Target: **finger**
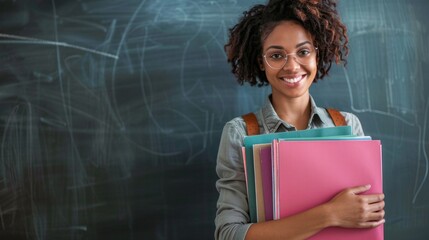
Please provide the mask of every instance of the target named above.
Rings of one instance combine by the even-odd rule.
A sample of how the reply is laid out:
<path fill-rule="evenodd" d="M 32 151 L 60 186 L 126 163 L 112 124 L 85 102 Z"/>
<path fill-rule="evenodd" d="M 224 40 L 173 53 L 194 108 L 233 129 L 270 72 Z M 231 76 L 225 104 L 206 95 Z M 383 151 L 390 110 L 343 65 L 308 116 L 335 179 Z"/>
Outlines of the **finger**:
<path fill-rule="evenodd" d="M 379 226 L 385 223 L 385 219 L 380 219 L 382 220 L 375 221 L 371 221 L 360 223 L 358 227 L 361 228 L 374 228 Z"/>
<path fill-rule="evenodd" d="M 385 211 L 384 210 L 380 210 L 382 211 L 375 212 L 368 215 L 367 220 L 370 221 L 379 221 L 383 219 L 384 219 L 385 213 Z"/>
<path fill-rule="evenodd" d="M 383 210 L 385 206 L 385 202 L 383 201 L 375 203 L 373 203 L 368 205 L 368 211 L 373 212 L 375 212 Z"/>
<path fill-rule="evenodd" d="M 384 194 L 373 194 L 371 195 L 361 195 L 365 200 L 368 204 L 376 203 L 381 202 L 384 200 L 385 196 Z"/>
<path fill-rule="evenodd" d="M 354 194 L 358 194 L 368 191 L 371 187 L 371 185 L 369 184 L 365 185 L 359 186 L 351 188 L 350 187 L 350 191 Z"/>

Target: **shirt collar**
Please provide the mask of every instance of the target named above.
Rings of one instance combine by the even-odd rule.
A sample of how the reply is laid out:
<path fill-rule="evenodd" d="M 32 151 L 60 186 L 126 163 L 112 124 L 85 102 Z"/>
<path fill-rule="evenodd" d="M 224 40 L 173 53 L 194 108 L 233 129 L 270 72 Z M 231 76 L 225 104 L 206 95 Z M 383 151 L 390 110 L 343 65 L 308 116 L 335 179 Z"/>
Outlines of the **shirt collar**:
<path fill-rule="evenodd" d="M 290 131 L 295 130 L 294 126 L 286 122 L 279 118 L 279 117 L 275 111 L 271 102 L 271 95 L 269 95 L 264 106 L 262 107 L 261 112 L 263 119 L 264 130 L 269 133 L 285 131 Z M 322 125 L 326 123 L 326 114 L 323 114 L 324 109 L 317 106 L 312 96 L 310 96 L 311 112 L 309 121 L 308 128 L 313 128 Z"/>

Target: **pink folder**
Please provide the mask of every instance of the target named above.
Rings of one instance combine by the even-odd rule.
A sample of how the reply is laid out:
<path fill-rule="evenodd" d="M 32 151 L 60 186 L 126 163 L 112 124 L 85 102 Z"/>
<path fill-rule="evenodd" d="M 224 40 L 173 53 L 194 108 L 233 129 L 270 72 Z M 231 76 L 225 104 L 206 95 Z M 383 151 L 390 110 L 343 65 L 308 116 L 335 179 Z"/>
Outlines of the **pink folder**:
<path fill-rule="evenodd" d="M 371 184 L 371 189 L 363 194 L 382 193 L 382 168 L 381 145 L 380 141 L 374 140 L 298 141 L 291 141 L 273 140 L 274 196 L 275 219 L 286 217 L 306 210 L 328 201 L 343 189 L 360 185 Z M 313 236 L 312 240 L 338 239 L 357 240 L 383 240 L 383 225 L 376 228 L 362 229 L 328 228 Z"/>
<path fill-rule="evenodd" d="M 260 149 L 261 172 L 262 178 L 263 193 L 264 201 L 265 215 L 265 219 L 266 221 L 273 220 L 273 202 L 272 187 L 273 189 L 272 180 L 272 175 L 271 146 L 270 146 Z"/>

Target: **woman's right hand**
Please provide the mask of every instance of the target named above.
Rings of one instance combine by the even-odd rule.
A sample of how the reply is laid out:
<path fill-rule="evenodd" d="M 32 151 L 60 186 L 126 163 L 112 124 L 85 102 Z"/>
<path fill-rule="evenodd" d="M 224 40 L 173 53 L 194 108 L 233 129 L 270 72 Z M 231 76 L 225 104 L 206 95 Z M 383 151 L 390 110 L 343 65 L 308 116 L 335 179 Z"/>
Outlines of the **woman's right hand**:
<path fill-rule="evenodd" d="M 372 194 L 368 195 L 362 194 L 370 189 L 371 185 L 365 185 L 363 186 L 353 187 L 344 190 L 338 194 L 326 204 L 329 208 L 332 214 L 333 226 L 349 228 L 370 228 L 379 226 L 385 222 L 384 215 L 385 215 L 384 208 L 385 204 L 384 199 L 384 194 Z"/>

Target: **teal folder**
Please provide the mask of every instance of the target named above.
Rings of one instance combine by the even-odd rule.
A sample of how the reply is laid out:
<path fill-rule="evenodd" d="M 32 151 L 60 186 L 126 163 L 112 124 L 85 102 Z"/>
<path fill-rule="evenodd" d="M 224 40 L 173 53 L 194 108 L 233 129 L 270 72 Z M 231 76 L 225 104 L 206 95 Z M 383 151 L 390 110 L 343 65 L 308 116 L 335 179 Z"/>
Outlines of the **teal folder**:
<path fill-rule="evenodd" d="M 253 145 L 256 144 L 267 143 L 271 143 L 275 139 L 298 138 L 313 138 L 322 137 L 352 135 L 352 131 L 350 126 L 341 126 L 339 127 L 335 127 L 314 129 L 284 132 L 265 134 L 250 136 L 246 136 L 244 139 L 244 143 L 246 158 L 246 166 L 247 176 L 246 183 L 247 181 L 248 199 L 250 216 L 252 224 L 257 222 L 256 206 L 255 179 L 254 169 L 253 154 Z"/>

